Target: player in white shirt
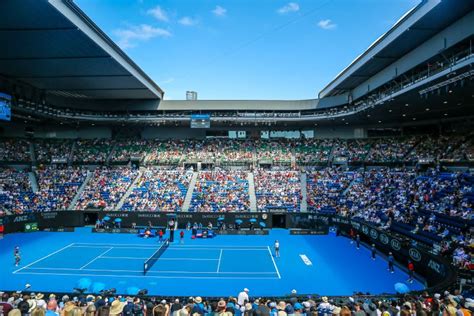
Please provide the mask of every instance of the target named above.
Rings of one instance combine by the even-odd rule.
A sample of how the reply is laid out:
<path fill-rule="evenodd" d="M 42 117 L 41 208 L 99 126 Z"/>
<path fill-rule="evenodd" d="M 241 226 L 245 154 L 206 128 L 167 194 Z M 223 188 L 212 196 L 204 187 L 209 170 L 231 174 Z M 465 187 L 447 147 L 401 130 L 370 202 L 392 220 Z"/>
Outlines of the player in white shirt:
<path fill-rule="evenodd" d="M 278 240 L 276 240 L 274 245 L 275 253 L 275 257 L 279 258 L 280 256 L 280 245 Z"/>

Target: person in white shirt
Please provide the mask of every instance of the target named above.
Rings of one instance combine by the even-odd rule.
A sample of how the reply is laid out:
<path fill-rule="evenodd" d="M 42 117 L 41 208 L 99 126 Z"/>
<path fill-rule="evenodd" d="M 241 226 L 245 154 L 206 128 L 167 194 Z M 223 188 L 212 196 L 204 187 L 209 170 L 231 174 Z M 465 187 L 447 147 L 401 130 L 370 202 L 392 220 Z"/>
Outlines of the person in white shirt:
<path fill-rule="evenodd" d="M 275 257 L 279 258 L 280 256 L 280 245 L 278 240 L 276 240 L 274 245 L 275 251 Z"/>
<path fill-rule="evenodd" d="M 244 287 L 243 291 L 238 294 L 238 299 L 237 301 L 238 305 L 242 306 L 246 305 L 244 304 L 249 301 L 249 297 L 248 295 L 249 289 L 245 288 Z"/>

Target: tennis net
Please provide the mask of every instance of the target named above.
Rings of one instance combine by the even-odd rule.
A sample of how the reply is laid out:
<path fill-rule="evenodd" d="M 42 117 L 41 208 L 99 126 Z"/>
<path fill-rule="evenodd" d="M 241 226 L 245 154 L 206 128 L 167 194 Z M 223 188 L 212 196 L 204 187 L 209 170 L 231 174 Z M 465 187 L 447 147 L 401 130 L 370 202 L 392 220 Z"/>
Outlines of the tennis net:
<path fill-rule="evenodd" d="M 158 260 L 161 256 L 166 250 L 169 246 L 169 240 L 167 239 L 166 238 L 157 251 L 150 256 L 144 263 L 144 273 L 145 275 Z"/>

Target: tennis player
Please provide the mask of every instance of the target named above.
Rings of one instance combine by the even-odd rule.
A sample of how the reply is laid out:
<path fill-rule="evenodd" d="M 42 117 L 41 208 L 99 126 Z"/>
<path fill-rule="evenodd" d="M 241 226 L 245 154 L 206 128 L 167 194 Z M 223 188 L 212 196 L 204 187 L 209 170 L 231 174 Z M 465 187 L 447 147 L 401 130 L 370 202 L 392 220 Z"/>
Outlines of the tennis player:
<path fill-rule="evenodd" d="M 275 257 L 279 258 L 280 256 L 280 245 L 278 240 L 276 240 L 274 245 L 275 253 Z"/>
<path fill-rule="evenodd" d="M 15 262 L 15 266 L 19 266 L 21 259 L 20 253 L 20 249 L 19 246 L 16 246 L 14 249 L 14 256 Z"/>

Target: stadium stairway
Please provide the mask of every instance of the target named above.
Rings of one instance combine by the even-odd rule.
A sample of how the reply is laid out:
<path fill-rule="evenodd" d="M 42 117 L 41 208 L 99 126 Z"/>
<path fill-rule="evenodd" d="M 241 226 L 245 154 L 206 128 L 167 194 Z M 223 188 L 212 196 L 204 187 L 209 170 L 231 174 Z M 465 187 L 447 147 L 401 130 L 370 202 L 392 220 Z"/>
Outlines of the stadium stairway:
<path fill-rule="evenodd" d="M 78 200 L 88 183 L 92 177 L 94 173 L 93 171 L 89 170 L 87 171 L 87 175 L 84 181 L 80 187 L 79 188 L 76 194 L 72 200 L 70 205 L 70 209 L 73 210 L 77 207 L 76 206 Z"/>
<path fill-rule="evenodd" d="M 68 166 L 71 166 L 73 161 L 73 159 L 74 151 L 76 147 L 76 143 L 74 140 L 71 145 L 71 146 L 67 160 L 68 162 Z"/>
<path fill-rule="evenodd" d="M 32 163 L 32 165 L 36 165 L 36 159 L 34 143 L 32 141 L 29 145 L 29 149 L 30 159 Z"/>
<path fill-rule="evenodd" d="M 117 145 L 117 143 L 113 143 L 109 153 L 108 154 L 105 161 L 106 161 L 106 164 L 110 164 L 110 162 L 116 149 Z"/>
<path fill-rule="evenodd" d="M 307 204 L 307 176 L 306 172 L 300 172 L 301 199 L 300 208 L 300 212 L 307 212 L 308 209 Z"/>
<path fill-rule="evenodd" d="M 182 210 L 184 212 L 188 212 L 191 202 L 193 195 L 194 190 L 196 182 L 197 182 L 198 172 L 194 171 L 196 172 L 193 172 L 193 175 L 188 188 L 185 199 L 183 203 Z"/>
<path fill-rule="evenodd" d="M 143 172 L 145 168 L 141 166 L 136 177 L 132 183 L 130 185 L 125 193 L 119 201 L 115 209 L 120 210 L 121 210 L 125 202 L 128 198 L 131 193 L 132 193 L 134 188 L 135 188 L 137 183 L 140 179 Z"/>
<path fill-rule="evenodd" d="M 252 212 L 256 212 L 257 210 L 257 205 L 256 200 L 255 189 L 254 176 L 252 172 L 250 172 L 247 174 L 247 178 L 249 186 L 248 190 L 249 194 L 250 210 Z"/>
<path fill-rule="evenodd" d="M 28 174 L 30 182 L 31 187 L 33 192 L 35 193 L 39 191 L 39 188 L 37 180 L 35 173 L 35 172 L 31 171 L 33 172 L 28 172 Z"/>

